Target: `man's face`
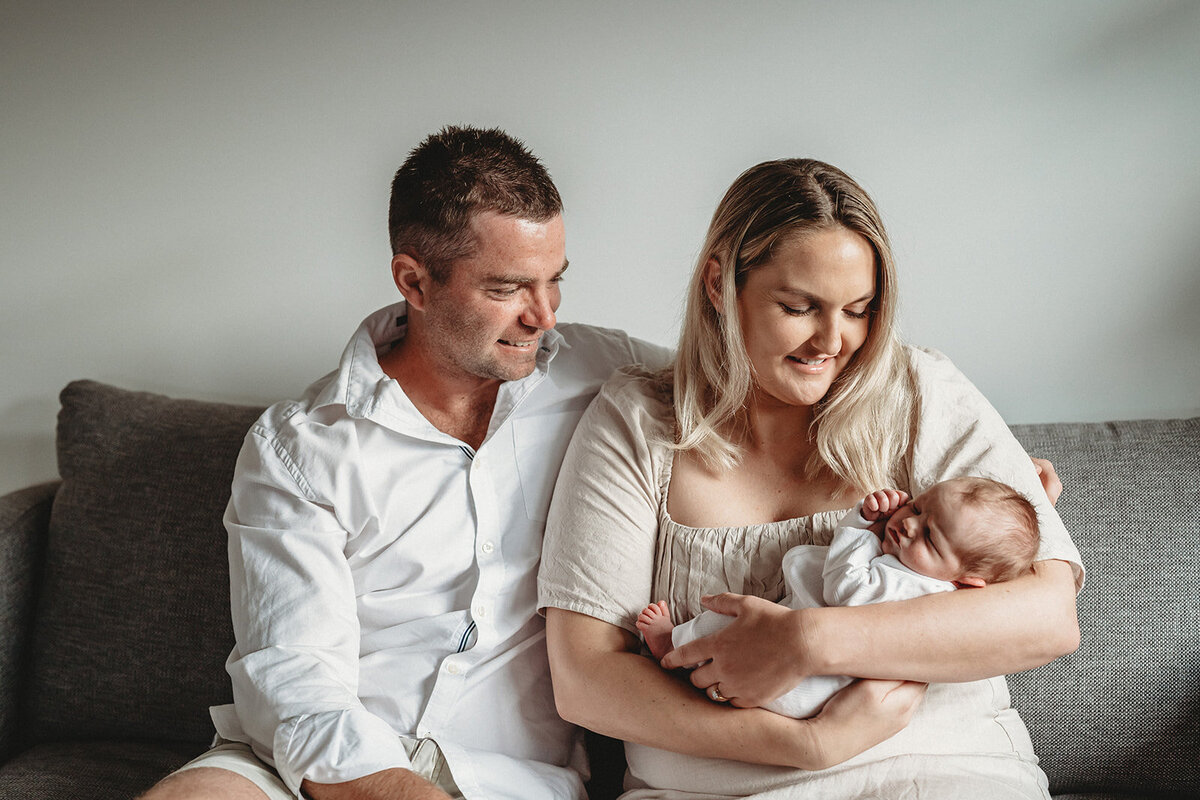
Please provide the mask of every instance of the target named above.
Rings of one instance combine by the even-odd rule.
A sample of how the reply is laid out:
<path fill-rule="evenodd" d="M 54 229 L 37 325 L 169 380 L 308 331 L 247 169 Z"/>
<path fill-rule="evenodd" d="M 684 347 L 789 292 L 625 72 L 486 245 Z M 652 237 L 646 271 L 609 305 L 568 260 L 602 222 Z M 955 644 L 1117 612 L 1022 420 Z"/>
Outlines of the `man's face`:
<path fill-rule="evenodd" d="M 566 267 L 565 236 L 561 215 L 540 223 L 491 212 L 481 212 L 471 220 L 475 239 L 475 254 L 455 262 L 450 269 L 450 278 L 443 284 L 431 283 L 426 294 L 424 321 L 432 354 L 450 377 L 505 381 L 521 379 L 533 371 L 542 333 L 555 325 L 555 313 L 561 301 L 559 282 Z"/>

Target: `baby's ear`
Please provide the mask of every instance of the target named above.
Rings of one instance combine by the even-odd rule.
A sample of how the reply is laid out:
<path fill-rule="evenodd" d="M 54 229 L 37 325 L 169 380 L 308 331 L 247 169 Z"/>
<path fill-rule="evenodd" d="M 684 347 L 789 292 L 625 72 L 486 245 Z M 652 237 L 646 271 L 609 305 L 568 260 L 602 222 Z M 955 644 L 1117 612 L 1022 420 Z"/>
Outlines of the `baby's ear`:
<path fill-rule="evenodd" d="M 987 582 L 983 579 L 977 576 L 967 575 L 955 581 L 954 582 L 958 588 L 981 588 L 987 585 Z"/>

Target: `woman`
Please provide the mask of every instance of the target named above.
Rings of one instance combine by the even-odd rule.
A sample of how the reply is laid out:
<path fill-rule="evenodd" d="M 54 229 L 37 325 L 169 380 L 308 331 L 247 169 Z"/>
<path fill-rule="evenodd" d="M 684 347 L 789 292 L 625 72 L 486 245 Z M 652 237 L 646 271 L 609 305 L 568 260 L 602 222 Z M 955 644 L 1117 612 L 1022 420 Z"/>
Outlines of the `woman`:
<path fill-rule="evenodd" d="M 716 210 L 693 280 L 676 365 L 660 375 L 619 374 L 607 383 L 580 424 L 563 466 L 547 527 L 539 589 L 559 710 L 568 720 L 626 741 L 632 798 L 825 797 L 1048 797 L 1045 781 L 1001 675 L 1042 664 L 1077 647 L 1074 595 L 1082 576 L 1078 554 L 1043 493 L 1036 472 L 996 412 L 943 356 L 900 345 L 895 329 L 896 279 L 890 247 L 874 203 L 854 181 L 834 167 L 808 159 L 761 163 L 737 179 Z M 880 605 L 791 611 L 780 607 L 782 553 L 797 543 L 826 544 L 841 513 L 869 490 L 892 486 L 916 495 L 935 482 L 962 474 L 984 475 L 1013 485 L 1037 504 L 1043 542 L 1032 574 L 1008 583 Z M 648 601 L 666 599 L 677 621 L 709 608 L 737 617 L 723 632 L 675 650 L 664 667 L 699 665 L 686 680 L 642 656 L 633 621 Z M 788 720 L 755 707 L 815 674 L 847 674 L 886 681 L 853 683 L 811 720 Z M 925 698 L 911 681 L 932 683 Z"/>

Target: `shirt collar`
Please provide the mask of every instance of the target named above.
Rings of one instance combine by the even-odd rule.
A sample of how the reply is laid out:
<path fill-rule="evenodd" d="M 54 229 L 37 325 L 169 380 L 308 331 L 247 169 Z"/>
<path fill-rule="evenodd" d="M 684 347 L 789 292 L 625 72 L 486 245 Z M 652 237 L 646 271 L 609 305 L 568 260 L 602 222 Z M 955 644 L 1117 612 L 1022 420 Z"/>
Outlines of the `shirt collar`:
<path fill-rule="evenodd" d="M 422 423 L 427 423 L 404 394 L 400 386 L 383 371 L 378 359 L 407 333 L 407 303 L 403 300 L 375 312 L 362 321 L 344 350 L 338 368 L 333 377 L 313 400 L 313 408 L 334 404 L 344 405 L 348 414 L 357 417 L 370 417 L 384 404 L 410 409 Z M 503 388 L 516 388 L 527 382 L 538 382 L 549 373 L 550 363 L 560 351 L 572 347 L 557 330 L 549 329 L 542 334 L 534 373 L 520 380 L 506 383 Z M 400 396 L 389 402 L 392 393 Z"/>

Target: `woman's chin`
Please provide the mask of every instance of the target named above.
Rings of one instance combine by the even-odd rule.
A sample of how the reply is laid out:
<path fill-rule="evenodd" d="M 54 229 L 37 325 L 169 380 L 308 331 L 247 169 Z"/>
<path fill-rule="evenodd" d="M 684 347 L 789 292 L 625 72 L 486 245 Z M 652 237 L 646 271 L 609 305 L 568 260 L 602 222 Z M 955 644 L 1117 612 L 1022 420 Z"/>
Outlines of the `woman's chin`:
<path fill-rule="evenodd" d="M 824 375 L 817 380 L 809 380 L 797 382 L 793 381 L 787 392 L 781 393 L 781 400 L 789 405 L 799 407 L 812 407 L 819 403 L 828 393 L 831 383 Z"/>

